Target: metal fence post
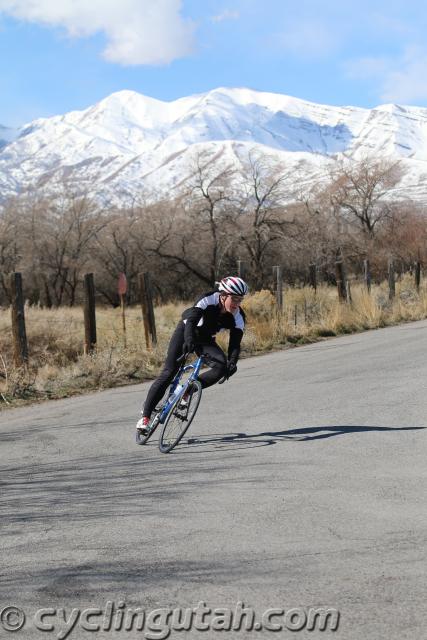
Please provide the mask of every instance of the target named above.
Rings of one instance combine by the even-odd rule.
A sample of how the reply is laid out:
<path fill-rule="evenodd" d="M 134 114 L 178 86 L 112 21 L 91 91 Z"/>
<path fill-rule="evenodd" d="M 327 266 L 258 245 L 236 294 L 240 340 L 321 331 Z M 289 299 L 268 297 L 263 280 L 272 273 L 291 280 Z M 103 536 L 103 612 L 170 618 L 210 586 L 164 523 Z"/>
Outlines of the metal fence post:
<path fill-rule="evenodd" d="M 245 265 L 243 261 L 241 260 L 237 260 L 237 276 L 244 279 L 245 273 Z"/>
<path fill-rule="evenodd" d="M 395 276 L 394 263 L 392 258 L 390 258 L 388 262 L 388 273 L 389 295 L 389 300 L 392 300 L 395 296 Z"/>
<path fill-rule="evenodd" d="M 370 294 L 371 288 L 371 278 L 370 263 L 369 259 L 365 259 L 363 263 L 364 279 L 365 285 L 367 289 L 367 290 Z"/>
<path fill-rule="evenodd" d="M 417 291 L 418 292 L 419 292 L 421 279 L 421 262 L 419 261 L 417 261 L 415 267 L 415 284 Z"/>
<path fill-rule="evenodd" d="M 282 275 L 282 266 L 273 266 L 273 276 L 275 280 L 274 284 L 276 297 L 277 311 L 282 314 L 283 308 L 283 293 L 282 286 L 283 288 Z"/>

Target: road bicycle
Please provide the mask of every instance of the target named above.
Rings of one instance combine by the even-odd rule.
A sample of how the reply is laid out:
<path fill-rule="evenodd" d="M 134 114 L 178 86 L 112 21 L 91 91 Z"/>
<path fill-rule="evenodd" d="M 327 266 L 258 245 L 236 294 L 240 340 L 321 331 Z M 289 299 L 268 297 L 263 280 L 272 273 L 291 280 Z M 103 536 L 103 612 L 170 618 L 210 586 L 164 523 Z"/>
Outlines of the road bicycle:
<path fill-rule="evenodd" d="M 159 425 L 163 425 L 159 439 L 159 448 L 162 453 L 169 453 L 182 439 L 194 418 L 201 400 L 202 386 L 198 378 L 199 372 L 207 356 L 201 354 L 194 363 L 184 364 L 189 354 L 185 353 L 176 362 L 183 361 L 171 384 L 167 399 L 155 410 L 155 414 L 150 424 L 150 430 L 146 435 L 142 435 L 141 430 L 137 428 L 136 439 L 137 444 L 144 445 L 157 429 Z M 183 377 L 189 373 L 188 377 L 184 382 Z M 182 399 L 185 393 L 185 400 Z"/>

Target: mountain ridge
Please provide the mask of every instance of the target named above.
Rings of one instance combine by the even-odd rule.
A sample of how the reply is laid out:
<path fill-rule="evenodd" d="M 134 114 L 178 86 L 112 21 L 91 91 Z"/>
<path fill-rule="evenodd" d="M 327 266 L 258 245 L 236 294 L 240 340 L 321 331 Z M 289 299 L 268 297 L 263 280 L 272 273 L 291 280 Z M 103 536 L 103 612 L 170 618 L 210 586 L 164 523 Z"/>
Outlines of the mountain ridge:
<path fill-rule="evenodd" d="M 397 190 L 401 195 L 422 202 L 427 201 L 427 108 L 387 104 L 368 109 L 359 107 L 323 105 L 285 95 L 240 88 L 218 88 L 210 91 L 166 102 L 128 90 L 115 92 L 86 109 L 34 120 L 17 131 L 0 126 L 0 200 L 32 190 L 53 193 L 65 182 L 78 191 L 87 192 L 107 204 L 124 206 L 144 191 L 152 197 L 169 197 L 189 177 L 197 155 L 204 152 L 208 157 L 222 149 L 223 162 L 238 166 L 251 149 L 266 155 L 273 162 L 297 168 L 308 182 L 319 179 L 319 171 L 325 170 L 337 158 L 344 156 L 357 160 L 368 155 L 401 160 L 406 173 Z"/>

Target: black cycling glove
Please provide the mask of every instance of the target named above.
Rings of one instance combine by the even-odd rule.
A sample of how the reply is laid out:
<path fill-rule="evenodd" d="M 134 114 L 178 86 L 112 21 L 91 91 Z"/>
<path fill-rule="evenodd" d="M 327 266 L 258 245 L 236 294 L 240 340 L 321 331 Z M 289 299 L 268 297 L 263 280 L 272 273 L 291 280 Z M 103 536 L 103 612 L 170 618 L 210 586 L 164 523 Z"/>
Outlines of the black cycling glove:
<path fill-rule="evenodd" d="M 229 378 L 237 372 L 237 365 L 235 361 L 234 360 L 230 360 L 228 363 L 227 368 L 227 377 Z"/>
<path fill-rule="evenodd" d="M 186 338 L 183 345 L 183 350 L 184 352 L 193 353 L 195 350 L 195 344 L 193 339 L 191 338 Z"/>

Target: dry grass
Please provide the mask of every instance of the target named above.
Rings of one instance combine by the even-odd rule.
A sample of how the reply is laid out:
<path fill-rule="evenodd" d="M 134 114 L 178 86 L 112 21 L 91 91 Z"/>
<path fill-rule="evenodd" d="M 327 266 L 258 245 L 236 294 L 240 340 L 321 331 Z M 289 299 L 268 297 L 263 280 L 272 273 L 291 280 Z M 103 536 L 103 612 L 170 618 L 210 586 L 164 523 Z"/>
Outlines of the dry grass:
<path fill-rule="evenodd" d="M 124 346 L 120 309 L 102 308 L 97 309 L 97 326 L 98 348 L 92 355 L 83 356 L 83 313 L 80 308 L 47 310 L 37 307 L 26 306 L 26 322 L 30 359 L 29 366 L 17 368 L 13 365 L 10 324 L 10 310 L 0 310 L 0 408 L 31 400 L 64 397 L 89 390 L 111 387 L 152 378 L 156 375 L 163 361 L 169 338 L 186 305 L 179 302 L 156 308 L 156 323 L 159 343 L 156 349 L 148 351 L 145 346 L 143 324 L 139 308 L 128 308 L 126 314 L 127 334 Z M 360 285 L 352 284 L 352 304 L 339 303 L 335 287 L 320 286 L 316 293 L 310 288 L 284 289 L 284 313 L 278 317 L 274 296 L 268 291 L 261 291 L 249 296 L 244 305 L 248 321 L 243 344 L 243 355 L 249 355 L 287 346 L 311 342 L 330 336 L 376 328 L 427 317 L 427 292 L 425 284 L 417 294 L 411 276 L 405 276 L 396 286 L 396 296 L 393 302 L 389 302 L 387 284 L 372 287 L 371 295 Z M 219 342 L 226 347 L 226 336 L 221 336 Z"/>

